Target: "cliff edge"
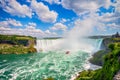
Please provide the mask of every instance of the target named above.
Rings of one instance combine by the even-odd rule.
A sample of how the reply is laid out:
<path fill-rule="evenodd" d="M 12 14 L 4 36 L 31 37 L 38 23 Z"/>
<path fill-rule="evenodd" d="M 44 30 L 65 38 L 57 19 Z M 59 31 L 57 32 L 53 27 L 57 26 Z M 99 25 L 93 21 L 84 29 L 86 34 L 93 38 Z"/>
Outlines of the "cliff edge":
<path fill-rule="evenodd" d="M 116 36 L 114 35 L 110 38 L 104 38 L 104 39 L 101 46 L 103 49 L 100 51 L 96 52 L 93 56 L 93 58 L 89 61 L 92 63 L 97 65 L 101 65 L 102 67 L 101 69 L 95 70 L 85 70 L 79 73 L 79 76 L 74 80 L 119 80 L 120 78 L 119 79 L 120 75 L 120 71 L 119 73 L 120 69 L 120 36 L 118 35 Z"/>
<path fill-rule="evenodd" d="M 36 52 L 36 48 L 35 50 L 34 46 L 36 42 L 36 38 L 31 37 L 29 36 L 25 36 L 11 35 L 0 35 L 0 54 L 20 54 L 31 53 L 35 53 Z"/>

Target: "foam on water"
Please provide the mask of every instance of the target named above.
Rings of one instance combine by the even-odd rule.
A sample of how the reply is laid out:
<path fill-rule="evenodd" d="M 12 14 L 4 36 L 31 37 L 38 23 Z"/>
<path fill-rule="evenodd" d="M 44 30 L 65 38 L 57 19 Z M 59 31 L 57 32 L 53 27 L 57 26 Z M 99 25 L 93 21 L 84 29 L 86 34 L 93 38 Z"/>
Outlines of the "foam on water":
<path fill-rule="evenodd" d="M 36 42 L 36 46 L 35 47 L 39 53 L 40 52 L 55 51 L 53 50 L 60 51 L 61 50 L 74 52 L 79 51 L 83 51 L 88 53 L 92 53 L 99 50 L 101 45 L 102 39 L 94 39 L 96 40 L 90 39 L 81 39 L 75 42 L 74 40 L 64 39 L 38 39 Z"/>
<path fill-rule="evenodd" d="M 63 43 L 64 40 L 62 39 L 39 39 L 36 41 L 36 45 L 35 48 L 36 48 L 38 52 L 40 52 L 44 51 L 44 52 L 56 50 L 59 48 L 60 48 L 60 44 Z"/>
<path fill-rule="evenodd" d="M 72 54 L 66 55 L 64 51 L 59 51 L 57 52 L 51 52 L 47 53 L 35 54 L 31 56 L 28 55 L 25 57 L 20 58 L 19 56 L 16 56 L 15 60 L 9 60 L 9 58 L 7 58 L 7 62 L 6 63 L 2 63 L 2 66 L 0 68 L 1 72 L 0 70 L 0 80 L 4 79 L 15 80 L 24 79 L 33 80 L 31 79 L 36 80 L 34 79 L 42 80 L 43 78 L 52 77 L 56 79 L 56 80 L 60 80 L 62 79 L 66 80 L 70 79 L 71 75 L 75 73 L 77 71 L 84 68 L 83 67 L 82 65 L 86 62 L 85 61 L 88 56 L 88 54 L 83 52 L 79 52 L 76 54 L 70 53 Z M 8 55 L 12 57 L 14 56 L 10 55 Z M 6 57 L 8 56 L 7 54 Z"/>
<path fill-rule="evenodd" d="M 45 52 L 40 52 L 36 54 L 27 54 L 17 55 L 13 54 L 5 55 L 0 55 L 0 80 L 33 80 L 41 80 L 49 77 L 53 77 L 56 80 L 70 80 L 71 78 L 72 77 L 80 71 L 81 71 L 86 68 L 85 64 L 89 64 L 87 62 L 87 60 L 90 56 L 90 54 L 81 49 L 73 51 L 72 50 L 71 48 L 67 48 L 68 49 L 55 50 L 57 49 Z M 39 43 L 44 47 L 44 49 L 48 48 L 52 47 L 50 46 L 55 44 L 50 42 L 53 42 L 51 41 L 45 40 L 47 41 L 40 41 L 43 43 Z M 97 45 L 101 42 L 96 40 L 91 44 L 96 47 L 97 49 Z M 66 54 L 66 50 L 70 50 L 71 49 L 71 52 L 68 54 Z M 55 45 L 60 43 L 58 42 L 56 40 Z M 94 49 L 89 49 L 91 50 L 95 49 L 93 48 Z M 86 65 L 89 66 L 91 65 Z M 44 43 L 46 44 L 43 44 Z"/>

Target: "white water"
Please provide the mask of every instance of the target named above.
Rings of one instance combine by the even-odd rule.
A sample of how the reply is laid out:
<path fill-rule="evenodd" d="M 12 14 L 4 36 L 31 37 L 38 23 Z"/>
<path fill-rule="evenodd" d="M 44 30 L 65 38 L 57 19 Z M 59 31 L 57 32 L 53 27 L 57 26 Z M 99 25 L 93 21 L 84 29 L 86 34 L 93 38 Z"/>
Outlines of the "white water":
<path fill-rule="evenodd" d="M 38 39 L 36 42 L 36 46 L 35 47 L 37 50 L 37 52 L 41 52 L 44 51 L 44 52 L 56 50 L 61 47 L 60 46 L 60 45 L 63 41 L 63 39 Z"/>
<path fill-rule="evenodd" d="M 73 40 L 63 39 L 39 39 L 36 41 L 36 45 L 35 48 L 36 48 L 38 52 L 42 52 L 53 51 L 58 51 L 61 50 L 74 52 L 73 51 L 75 52 L 76 51 L 84 51 L 88 53 L 92 53 L 98 51 L 100 49 L 102 41 L 101 39 L 82 39 L 76 42 L 71 41 Z"/>
<path fill-rule="evenodd" d="M 100 39 L 91 39 L 85 40 L 82 42 L 80 41 L 79 43 L 75 44 L 71 44 L 71 42 L 69 39 L 68 41 L 63 39 L 50 40 L 50 39 L 48 40 L 37 40 L 37 44 L 36 46 L 38 51 L 40 51 L 40 49 L 42 49 L 47 52 L 39 52 L 36 54 L 27 54 L 17 55 L 13 54 L 7 55 L 0 55 L 0 80 L 42 80 L 46 78 L 51 77 L 55 79 L 53 80 L 74 80 L 74 78 L 78 72 L 82 71 L 83 70 L 88 69 L 92 66 L 88 63 L 88 58 L 89 58 L 91 54 L 87 52 L 93 52 L 91 51 L 97 50 L 101 47 L 100 46 L 102 40 Z M 68 50 L 70 51 L 70 54 L 65 54 L 65 51 Z"/>

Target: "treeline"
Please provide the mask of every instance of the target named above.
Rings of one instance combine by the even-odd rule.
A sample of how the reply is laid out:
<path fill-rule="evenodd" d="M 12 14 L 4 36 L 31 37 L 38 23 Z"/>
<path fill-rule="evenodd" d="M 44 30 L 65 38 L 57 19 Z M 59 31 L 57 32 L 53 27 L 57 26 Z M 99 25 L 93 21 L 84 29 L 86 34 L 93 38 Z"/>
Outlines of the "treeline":
<path fill-rule="evenodd" d="M 28 46 L 29 44 L 29 40 L 34 40 L 35 38 L 29 36 L 25 36 L 11 35 L 0 35 L 0 44 L 3 43 L 15 45 L 19 45 Z"/>
<path fill-rule="evenodd" d="M 36 43 L 36 38 L 28 36 L 24 36 L 12 35 L 0 35 L 0 54 L 19 54 L 34 53 L 38 51 L 34 48 L 34 46 Z"/>

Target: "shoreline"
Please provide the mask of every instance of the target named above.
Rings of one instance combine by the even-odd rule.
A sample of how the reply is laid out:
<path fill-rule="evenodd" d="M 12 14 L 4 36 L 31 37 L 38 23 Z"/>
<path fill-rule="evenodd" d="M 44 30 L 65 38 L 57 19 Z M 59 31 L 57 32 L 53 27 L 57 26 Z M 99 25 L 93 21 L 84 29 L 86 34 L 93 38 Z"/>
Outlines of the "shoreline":
<path fill-rule="evenodd" d="M 98 62 L 102 62 L 100 61 L 104 60 L 104 64 L 102 65 L 100 69 L 98 69 L 100 68 L 96 69 L 92 66 L 93 65 L 94 65 L 94 63 L 90 62 L 89 60 L 89 63 L 92 63 L 92 64 L 91 66 L 90 64 L 87 64 L 90 66 L 87 66 L 92 68 L 91 70 L 90 68 L 86 70 L 85 69 L 82 71 L 78 72 L 78 75 L 77 76 L 73 76 L 75 77 L 70 79 L 75 80 L 87 80 L 85 79 L 90 80 L 104 80 L 102 79 L 107 80 L 113 80 L 114 76 L 116 76 L 117 73 L 120 69 L 120 63 L 119 65 L 120 59 L 120 54 L 119 56 L 120 52 L 120 46 L 118 45 L 120 45 L 119 41 L 120 43 L 120 38 L 118 37 L 113 37 L 109 38 L 105 38 L 103 41 L 103 45 L 102 45 L 104 49 L 100 49 L 103 50 L 101 53 L 99 49 L 95 54 L 97 55 L 92 54 L 95 56 L 91 56 L 95 62 L 95 67 L 96 65 L 97 67 L 96 61 Z"/>
<path fill-rule="evenodd" d="M 90 69 L 90 70 L 96 70 L 102 68 L 102 66 L 94 65 L 94 64 L 89 63 L 90 65 L 92 65 L 90 66 L 91 68 L 88 69 L 85 69 L 75 73 L 75 74 L 71 76 L 71 79 L 70 80 L 75 80 L 80 75 L 79 73 L 85 70 L 89 70 Z M 93 68 L 93 67 L 95 67 Z M 91 66 L 92 66 L 92 67 Z"/>
<path fill-rule="evenodd" d="M 88 60 L 87 58 L 85 62 L 87 62 L 82 66 L 86 68 L 86 69 L 76 72 L 74 75 L 72 75 L 70 80 L 75 80 L 80 74 L 79 73 L 85 70 L 90 70 L 88 69 L 92 70 L 96 70 L 102 68 L 102 66 L 91 64 L 93 63 L 90 63 L 89 59 L 93 57 L 92 55 L 101 50 L 102 49 L 97 50 L 99 51 L 91 52 L 89 58 L 88 56 Z M 89 53 L 88 52 L 88 54 L 89 54 Z M 87 66 L 89 67 L 86 67 Z"/>

